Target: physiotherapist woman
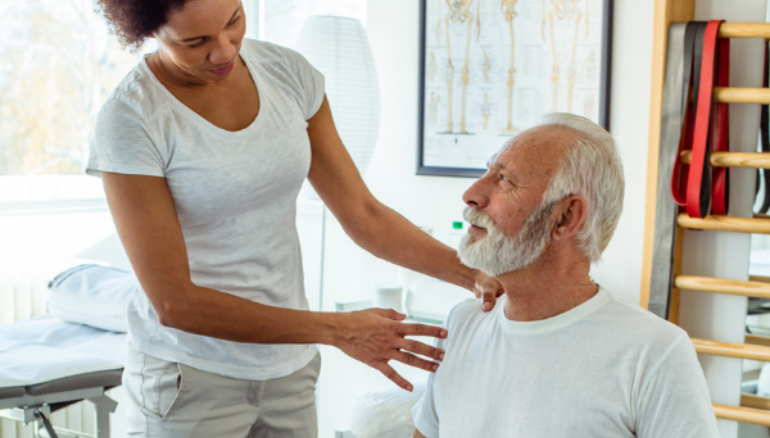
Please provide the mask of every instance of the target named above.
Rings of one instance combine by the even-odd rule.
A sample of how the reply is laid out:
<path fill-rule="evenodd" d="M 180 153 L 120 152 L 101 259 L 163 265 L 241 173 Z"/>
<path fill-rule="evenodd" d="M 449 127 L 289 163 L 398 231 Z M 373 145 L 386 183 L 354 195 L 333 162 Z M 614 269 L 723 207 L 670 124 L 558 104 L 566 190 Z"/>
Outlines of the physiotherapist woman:
<path fill-rule="evenodd" d="M 401 323 L 403 316 L 393 311 L 371 309 L 347 314 L 310 312 L 304 292 L 300 247 L 295 223 L 297 195 L 306 176 L 348 234 L 361 247 L 386 260 L 470 289 L 490 308 L 499 289 L 497 281 L 460 264 L 455 253 L 373 198 L 338 136 L 324 91 L 324 77 L 298 53 L 272 44 L 245 39 L 245 15 L 239 0 L 98 0 L 99 7 L 125 45 L 137 47 L 148 38 L 155 38 L 160 46 L 126 76 L 104 104 L 98 116 L 87 173 L 101 177 L 116 227 L 141 285 L 128 310 L 129 338 L 124 383 L 129 395 L 129 435 L 152 437 L 316 437 L 315 386 L 321 364 L 316 344 L 327 344 L 378 370 L 407 391 L 412 386 L 387 364 L 392 359 L 433 372 L 439 363 L 415 357 L 416 353 L 440 362 L 443 351 L 403 337 L 407 335 L 447 336 L 443 328 Z"/>

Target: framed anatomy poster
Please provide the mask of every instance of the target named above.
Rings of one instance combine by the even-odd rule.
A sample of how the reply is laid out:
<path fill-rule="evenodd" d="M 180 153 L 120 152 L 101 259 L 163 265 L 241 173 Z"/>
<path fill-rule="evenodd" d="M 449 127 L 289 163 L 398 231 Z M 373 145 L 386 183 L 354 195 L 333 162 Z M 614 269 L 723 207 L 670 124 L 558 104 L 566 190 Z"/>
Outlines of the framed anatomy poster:
<path fill-rule="evenodd" d="M 550 112 L 569 112 L 584 116 L 608 128 L 611 38 L 612 0 L 421 0 L 422 14 L 421 38 L 420 105 L 418 175 L 433 175 L 477 177 L 485 173 L 487 160 L 507 141 L 518 133 L 536 124 L 540 117 Z"/>

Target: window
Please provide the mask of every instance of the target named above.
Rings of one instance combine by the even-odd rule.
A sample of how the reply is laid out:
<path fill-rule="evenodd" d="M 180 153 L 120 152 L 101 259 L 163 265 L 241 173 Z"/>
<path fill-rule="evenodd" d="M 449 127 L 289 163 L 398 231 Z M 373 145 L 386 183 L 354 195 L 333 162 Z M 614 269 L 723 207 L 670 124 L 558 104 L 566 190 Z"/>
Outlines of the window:
<path fill-rule="evenodd" d="M 124 50 L 109 31 L 104 19 L 95 11 L 93 0 L 27 0 L 0 3 L 0 26 L 6 36 L 0 48 L 0 176 L 0 277 L 46 273 L 63 260 L 71 259 L 84 249 L 115 232 L 106 205 L 100 181 L 84 174 L 95 119 L 103 103 L 122 78 L 139 60 L 143 53 Z"/>
<path fill-rule="evenodd" d="M 0 26 L 10 35 L 0 47 L 0 93 L 3 97 L 0 103 L 0 175 L 81 174 L 84 169 L 95 118 L 102 104 L 119 81 L 137 62 L 141 55 L 122 50 L 114 36 L 110 35 L 103 19 L 93 11 L 93 0 L 26 0 L 22 2 L 5 2 L 0 17 Z"/>

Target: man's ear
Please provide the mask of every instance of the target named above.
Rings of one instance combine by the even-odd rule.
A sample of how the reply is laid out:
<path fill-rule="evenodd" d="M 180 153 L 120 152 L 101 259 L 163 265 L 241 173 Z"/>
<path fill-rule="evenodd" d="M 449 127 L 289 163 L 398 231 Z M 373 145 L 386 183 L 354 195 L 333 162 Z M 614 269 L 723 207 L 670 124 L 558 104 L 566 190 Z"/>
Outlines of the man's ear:
<path fill-rule="evenodd" d="M 575 236 L 581 229 L 586 218 L 587 208 L 586 200 L 581 195 L 571 195 L 560 201 L 554 211 L 555 219 L 554 227 L 552 235 L 553 240 L 567 240 Z"/>

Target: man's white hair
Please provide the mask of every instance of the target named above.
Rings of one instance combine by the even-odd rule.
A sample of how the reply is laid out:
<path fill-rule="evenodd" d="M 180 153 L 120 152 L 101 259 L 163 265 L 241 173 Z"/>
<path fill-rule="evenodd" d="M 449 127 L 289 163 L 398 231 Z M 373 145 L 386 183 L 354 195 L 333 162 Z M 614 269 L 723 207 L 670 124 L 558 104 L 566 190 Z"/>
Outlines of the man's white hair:
<path fill-rule="evenodd" d="M 568 113 L 553 113 L 543 117 L 537 126 L 561 126 L 569 128 L 581 134 L 562 159 L 543 196 L 543 204 L 557 201 L 571 195 L 579 195 L 586 199 L 587 205 L 586 219 L 581 229 L 576 236 L 579 249 L 592 262 L 597 262 L 613 236 L 623 207 L 624 187 L 623 166 L 614 139 L 605 129 L 586 118 Z"/>

